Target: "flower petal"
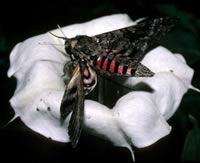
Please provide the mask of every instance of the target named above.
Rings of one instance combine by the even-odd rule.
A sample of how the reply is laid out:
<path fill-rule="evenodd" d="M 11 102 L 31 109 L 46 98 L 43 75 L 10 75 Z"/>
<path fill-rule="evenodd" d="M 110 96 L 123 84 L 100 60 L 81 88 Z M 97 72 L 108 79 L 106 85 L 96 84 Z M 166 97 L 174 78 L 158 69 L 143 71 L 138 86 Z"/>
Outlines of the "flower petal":
<path fill-rule="evenodd" d="M 8 77 L 14 76 L 17 80 L 17 87 L 13 96 L 10 100 L 11 105 L 15 112 L 15 117 L 19 116 L 25 124 L 33 130 L 47 137 L 50 137 L 54 140 L 64 142 L 70 142 L 67 133 L 67 120 L 65 125 L 61 126 L 59 112 L 61 100 L 64 92 L 65 86 L 62 76 L 63 74 L 63 66 L 70 58 L 63 55 L 64 50 L 64 46 L 54 46 L 50 44 L 59 44 L 64 45 L 64 41 L 47 33 L 30 38 L 21 43 L 17 44 L 10 54 L 10 67 L 8 73 Z M 73 25 L 63 28 L 63 30 L 69 38 L 78 34 L 89 34 L 91 35 L 127 26 L 134 24 L 126 14 L 118 14 L 104 17 L 86 23 Z M 62 34 L 59 29 L 52 31 L 55 34 Z M 51 113 L 49 110 L 50 107 Z"/>
<path fill-rule="evenodd" d="M 123 132 L 118 125 L 118 122 L 116 121 L 116 117 L 112 110 L 105 106 L 97 102 L 89 100 L 86 100 L 85 103 L 85 115 L 84 122 L 85 130 L 89 133 L 93 135 L 95 135 L 107 140 L 111 141 L 115 146 L 125 147 L 129 149 L 132 155 L 133 160 L 135 160 L 133 149 L 132 150 L 131 145 L 127 139 Z"/>
<path fill-rule="evenodd" d="M 142 82 L 148 84 L 154 91 L 153 95 L 158 108 L 162 114 L 165 118 L 167 120 L 172 116 L 178 107 L 181 101 L 183 96 L 187 91 L 190 87 L 192 78 L 194 73 L 193 69 L 188 66 L 185 62 L 184 58 L 183 57 L 179 55 L 175 55 L 165 48 L 163 47 L 157 47 L 149 52 L 144 58 L 141 62 L 148 67 L 154 72 L 156 73 L 154 77 L 150 78 L 130 78 L 123 84 L 133 88 L 136 84 L 137 84 Z"/>
<path fill-rule="evenodd" d="M 170 133 L 171 127 L 167 124 L 166 120 L 170 118 L 177 109 L 184 94 L 191 86 L 191 82 L 193 75 L 193 71 L 185 62 L 184 58 L 178 54 L 175 55 L 163 47 L 158 47 L 149 52 L 141 62 L 156 73 L 154 77 L 148 78 L 130 78 L 124 81 L 117 79 L 117 81 L 131 88 L 135 88 L 138 84 L 145 83 L 152 88 L 153 92 L 149 92 L 141 90 L 132 91 L 119 99 L 114 107 L 111 109 L 97 102 L 89 100 L 85 100 L 85 108 L 84 127 L 87 132 L 104 138 L 110 141 L 117 146 L 127 147 L 131 151 L 133 159 L 135 159 L 131 145 L 138 147 L 145 147 L 150 145 Z M 11 53 L 10 58 L 11 67 L 8 72 L 9 77 L 14 76 L 17 80 L 17 87 L 13 96 L 10 100 L 11 105 L 15 112 L 16 116 L 19 116 L 25 124 L 33 130 L 47 137 L 51 137 L 54 141 L 69 142 L 68 130 L 69 116 L 63 125 L 60 122 L 60 105 L 64 92 L 65 87 L 63 76 L 63 66 L 70 58 L 64 55 L 64 46 L 57 46 L 52 44 L 59 44 L 64 45 L 64 41 L 47 33 L 26 40 L 22 43 L 17 44 Z M 126 14 L 118 14 L 100 18 L 81 24 L 77 24 L 66 27 L 62 29 L 67 37 L 72 37 L 78 34 L 87 35 L 91 36 L 97 34 L 128 26 L 135 24 Z M 58 29 L 51 32 L 62 37 L 62 32 Z"/>
<path fill-rule="evenodd" d="M 138 92 L 140 91 L 136 92 L 131 92 L 119 99 L 114 108 L 114 114 L 116 117 L 116 119 L 120 128 L 124 134 L 128 142 L 139 148 L 145 147 L 150 145 L 154 143 L 161 138 L 169 134 L 171 130 L 171 128 L 167 123 L 159 111 L 159 110 L 154 102 L 154 100 L 152 97 L 151 93 L 143 92 Z"/>

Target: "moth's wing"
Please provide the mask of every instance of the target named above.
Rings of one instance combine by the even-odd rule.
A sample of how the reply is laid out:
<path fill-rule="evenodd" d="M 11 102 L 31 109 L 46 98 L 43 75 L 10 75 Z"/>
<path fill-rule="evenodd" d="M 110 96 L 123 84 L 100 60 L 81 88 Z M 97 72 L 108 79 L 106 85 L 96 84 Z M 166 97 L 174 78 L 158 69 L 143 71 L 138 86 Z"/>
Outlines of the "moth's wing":
<path fill-rule="evenodd" d="M 63 98 L 61 103 L 60 110 L 61 116 L 61 120 L 64 121 L 71 111 L 74 109 L 76 101 L 75 100 L 77 96 L 77 87 L 76 83 L 79 81 L 76 81 L 80 79 L 78 79 L 79 75 L 79 69 L 77 64 L 77 67 L 74 69 L 73 74 L 71 78 L 66 87 Z"/>
<path fill-rule="evenodd" d="M 82 125 L 84 110 L 84 92 L 81 74 L 80 71 L 80 67 L 78 63 L 73 73 L 73 75 L 71 79 L 68 84 L 64 94 L 63 100 L 62 101 L 60 110 L 61 114 L 61 121 L 64 121 L 68 115 L 72 112 L 71 118 L 69 123 L 68 132 L 70 139 L 72 142 L 72 146 L 75 148 L 79 140 L 82 129 Z"/>
<path fill-rule="evenodd" d="M 141 60 L 146 52 L 153 48 L 153 46 L 156 44 L 154 43 L 173 28 L 177 21 L 177 18 L 171 17 L 163 17 L 165 18 L 145 19 L 137 24 L 126 28 L 124 28 L 109 32 L 94 36 L 93 35 L 94 40 L 97 40 L 101 46 L 105 49 L 114 50 L 121 53 L 126 56 L 130 56 L 132 58 L 138 60 L 136 61 L 141 61 Z"/>

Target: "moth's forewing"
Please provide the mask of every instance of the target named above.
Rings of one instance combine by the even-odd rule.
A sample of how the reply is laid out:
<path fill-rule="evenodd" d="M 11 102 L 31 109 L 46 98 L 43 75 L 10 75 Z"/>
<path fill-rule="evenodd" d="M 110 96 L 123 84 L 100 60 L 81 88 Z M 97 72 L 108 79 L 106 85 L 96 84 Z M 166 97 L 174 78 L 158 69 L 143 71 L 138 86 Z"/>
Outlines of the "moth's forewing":
<path fill-rule="evenodd" d="M 164 35 L 172 29 L 177 21 L 177 18 L 169 17 L 163 17 L 165 18 L 146 19 L 142 21 L 135 25 L 125 28 L 120 29 L 113 31 L 93 36 L 93 39 L 98 41 L 106 53 L 102 55 L 95 56 L 93 61 L 94 67 L 102 74 L 125 76 L 144 77 L 150 77 L 154 75 L 154 73 L 144 65 L 140 63 L 145 54 L 150 50 L 156 45 L 156 41 L 160 39 Z"/>
<path fill-rule="evenodd" d="M 68 84 L 72 78 L 74 73 L 75 68 L 78 63 L 77 62 L 69 61 L 64 65 L 63 70 L 63 75 L 62 76 L 65 84 L 68 85 Z"/>
<path fill-rule="evenodd" d="M 172 29 L 175 25 L 178 19 L 174 17 L 164 17 L 160 18 L 156 18 L 152 19 L 149 18 L 142 21 L 135 25 L 120 29 L 101 34 L 94 36 L 93 35 L 94 40 L 98 40 L 99 44 L 103 47 L 110 50 L 115 50 L 123 54 L 123 56 L 130 56 L 130 57 L 139 61 L 143 58 L 147 51 L 149 51 L 155 45 L 155 41 L 159 40 L 160 38 Z"/>
<path fill-rule="evenodd" d="M 82 81 L 81 76 L 80 74 L 77 80 L 77 95 L 76 100 L 77 102 L 72 114 L 69 125 L 68 130 L 69 128 L 69 132 L 68 133 L 72 142 L 72 146 L 75 148 L 76 147 L 80 137 L 82 129 L 83 124 L 84 110 L 84 93 Z"/>
<path fill-rule="evenodd" d="M 69 129 L 68 133 L 72 142 L 72 146 L 75 147 L 76 147 L 77 144 L 80 137 L 81 132 L 82 128 L 83 115 L 84 111 L 84 91 L 83 87 L 82 78 L 80 71 L 80 67 L 78 63 L 73 73 L 73 75 L 66 88 L 62 101 L 60 109 L 61 115 L 61 117 L 62 123 L 70 113 L 71 111 L 72 113 L 71 118 L 70 120 L 68 129 Z"/>
<path fill-rule="evenodd" d="M 65 119 L 73 109 L 75 105 L 76 101 L 75 101 L 77 94 L 77 85 L 76 85 L 79 75 L 80 71 L 79 73 L 79 68 L 78 63 L 73 73 L 72 77 L 68 83 L 65 90 L 64 95 L 62 100 L 60 109 L 61 117 L 62 120 L 66 120 Z"/>

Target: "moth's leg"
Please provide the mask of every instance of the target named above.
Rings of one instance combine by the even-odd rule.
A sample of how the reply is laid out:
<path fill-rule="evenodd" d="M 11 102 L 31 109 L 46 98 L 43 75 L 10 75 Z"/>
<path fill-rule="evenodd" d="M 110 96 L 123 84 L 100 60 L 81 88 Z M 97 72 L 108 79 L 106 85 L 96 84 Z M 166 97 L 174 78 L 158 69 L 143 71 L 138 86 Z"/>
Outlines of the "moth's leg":
<path fill-rule="evenodd" d="M 65 84 L 68 83 L 69 80 L 72 76 L 73 71 L 75 67 L 77 64 L 77 62 L 75 61 L 70 61 L 66 62 L 66 63 L 63 68 L 63 75 L 62 76 L 64 79 Z"/>
<path fill-rule="evenodd" d="M 76 61 L 76 59 L 74 55 L 75 54 L 70 54 L 70 57 L 71 61 Z"/>
<path fill-rule="evenodd" d="M 72 74 L 73 70 L 74 69 L 76 64 L 75 61 L 70 61 L 66 62 L 66 63 L 63 68 L 63 73 L 62 77 L 64 77 L 67 73 L 68 75 Z"/>

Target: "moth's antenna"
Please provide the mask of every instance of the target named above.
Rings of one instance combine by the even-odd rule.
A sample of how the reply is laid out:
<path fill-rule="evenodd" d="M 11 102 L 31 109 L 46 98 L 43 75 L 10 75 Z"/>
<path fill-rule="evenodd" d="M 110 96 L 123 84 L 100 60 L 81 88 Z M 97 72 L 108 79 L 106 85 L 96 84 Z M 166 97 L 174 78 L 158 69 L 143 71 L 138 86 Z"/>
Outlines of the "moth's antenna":
<path fill-rule="evenodd" d="M 63 44 L 56 44 L 48 42 L 39 42 L 40 45 L 49 45 L 62 46 L 66 46 Z"/>
<path fill-rule="evenodd" d="M 64 33 L 61 27 L 57 24 L 58 29 L 59 29 L 64 37 L 60 36 L 58 36 L 54 34 L 51 32 L 49 32 L 50 34 L 58 38 L 60 38 L 64 40 L 67 40 L 68 39 Z"/>
<path fill-rule="evenodd" d="M 67 39 L 67 38 L 61 27 L 57 24 L 57 26 L 65 38 Z"/>
<path fill-rule="evenodd" d="M 67 40 L 67 38 L 66 37 L 58 36 L 56 35 L 51 32 L 48 32 L 55 37 L 65 40 Z"/>

